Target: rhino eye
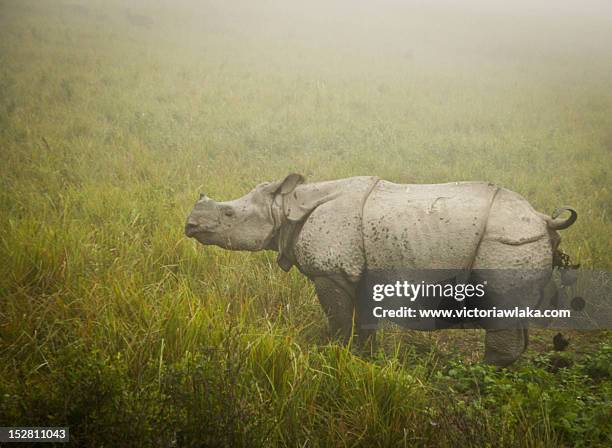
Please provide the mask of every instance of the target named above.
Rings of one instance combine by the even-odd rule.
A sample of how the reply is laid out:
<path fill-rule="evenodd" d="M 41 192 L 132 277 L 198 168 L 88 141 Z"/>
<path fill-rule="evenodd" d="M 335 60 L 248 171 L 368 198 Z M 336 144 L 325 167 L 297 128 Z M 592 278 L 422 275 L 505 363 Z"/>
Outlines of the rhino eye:
<path fill-rule="evenodd" d="M 225 208 L 223 211 L 223 214 L 228 217 L 230 217 L 234 216 L 235 213 L 233 209 L 229 208 Z"/>

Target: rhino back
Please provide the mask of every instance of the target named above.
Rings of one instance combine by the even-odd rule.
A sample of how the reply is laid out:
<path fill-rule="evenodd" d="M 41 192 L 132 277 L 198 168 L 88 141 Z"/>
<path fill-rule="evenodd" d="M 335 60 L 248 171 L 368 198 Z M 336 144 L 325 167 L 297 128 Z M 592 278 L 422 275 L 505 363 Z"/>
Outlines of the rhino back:
<path fill-rule="evenodd" d="M 457 182 L 442 184 L 398 184 L 380 180 L 364 203 L 365 196 L 372 184 L 370 177 L 359 177 L 304 186 L 297 198 L 308 197 L 308 190 L 319 191 L 321 196 L 333 198 L 315 208 L 306 218 L 293 246 L 293 252 L 299 269 L 305 274 L 311 276 L 339 274 L 352 281 L 357 281 L 366 270 L 413 269 L 458 269 L 468 267 L 476 255 L 479 243 L 484 240 L 494 240 L 504 244 L 520 245 L 546 235 L 546 225 L 527 201 L 515 192 L 500 188 L 491 204 L 492 198 L 498 187 L 487 182 Z"/>
<path fill-rule="evenodd" d="M 488 216 L 490 201 L 497 187 L 491 184 L 482 182 L 460 182 L 444 184 L 404 185 L 381 181 L 370 196 L 364 209 L 364 244 L 368 269 L 372 270 L 403 269 L 455 269 L 467 267 L 474 256 Z"/>

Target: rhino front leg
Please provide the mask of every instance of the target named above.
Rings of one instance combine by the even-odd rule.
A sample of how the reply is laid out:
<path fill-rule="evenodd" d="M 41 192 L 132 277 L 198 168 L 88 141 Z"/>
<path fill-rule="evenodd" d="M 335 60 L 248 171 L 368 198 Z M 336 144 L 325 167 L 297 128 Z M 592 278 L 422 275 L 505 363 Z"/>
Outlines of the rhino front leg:
<path fill-rule="evenodd" d="M 315 289 L 320 303 L 328 319 L 329 327 L 332 337 L 337 338 L 344 344 L 348 343 L 352 335 L 353 330 L 354 308 L 354 297 L 347 285 L 342 285 L 341 281 L 326 277 L 318 277 L 313 279 L 315 284 Z"/>
<path fill-rule="evenodd" d="M 332 277 L 318 277 L 314 279 L 316 292 L 320 303 L 328 319 L 330 331 L 333 337 L 339 339 L 342 343 L 347 344 L 354 335 L 353 340 L 357 347 L 365 354 L 368 352 L 372 353 L 375 347 L 375 330 L 365 329 L 360 328 L 359 323 L 359 316 L 355 307 L 357 290 L 356 286 L 342 278 Z"/>
<path fill-rule="evenodd" d="M 487 329 L 485 337 L 485 362 L 499 366 L 504 367 L 514 363 L 527 348 L 528 340 L 528 329 Z"/>

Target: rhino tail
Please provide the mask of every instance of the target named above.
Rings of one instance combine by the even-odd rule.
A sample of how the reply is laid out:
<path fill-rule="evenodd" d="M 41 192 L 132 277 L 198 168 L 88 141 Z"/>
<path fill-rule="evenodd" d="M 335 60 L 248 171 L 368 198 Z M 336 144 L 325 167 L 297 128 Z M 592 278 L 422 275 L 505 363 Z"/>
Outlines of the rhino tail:
<path fill-rule="evenodd" d="M 553 212 L 551 216 L 540 214 L 540 215 L 546 222 L 549 229 L 556 230 L 561 230 L 565 229 L 569 227 L 576 221 L 577 217 L 577 213 L 575 209 L 571 207 L 567 206 L 562 207 L 558 208 Z M 566 218 L 559 218 L 565 212 L 569 212 L 571 214 Z"/>

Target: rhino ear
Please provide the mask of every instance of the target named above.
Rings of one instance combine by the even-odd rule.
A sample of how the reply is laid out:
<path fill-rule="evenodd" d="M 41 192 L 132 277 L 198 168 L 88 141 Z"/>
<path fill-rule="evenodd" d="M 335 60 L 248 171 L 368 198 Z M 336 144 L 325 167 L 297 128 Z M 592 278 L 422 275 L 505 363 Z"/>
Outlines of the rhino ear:
<path fill-rule="evenodd" d="M 266 185 L 265 190 L 271 194 L 279 194 L 285 195 L 290 193 L 300 184 L 304 183 L 305 179 L 301 174 L 292 173 L 287 176 L 281 181 L 274 182 Z"/>
<path fill-rule="evenodd" d="M 297 185 L 301 184 L 305 182 L 305 178 L 301 174 L 291 173 L 281 182 L 280 186 L 277 191 L 278 192 L 284 195 L 292 192 L 297 186 Z"/>

